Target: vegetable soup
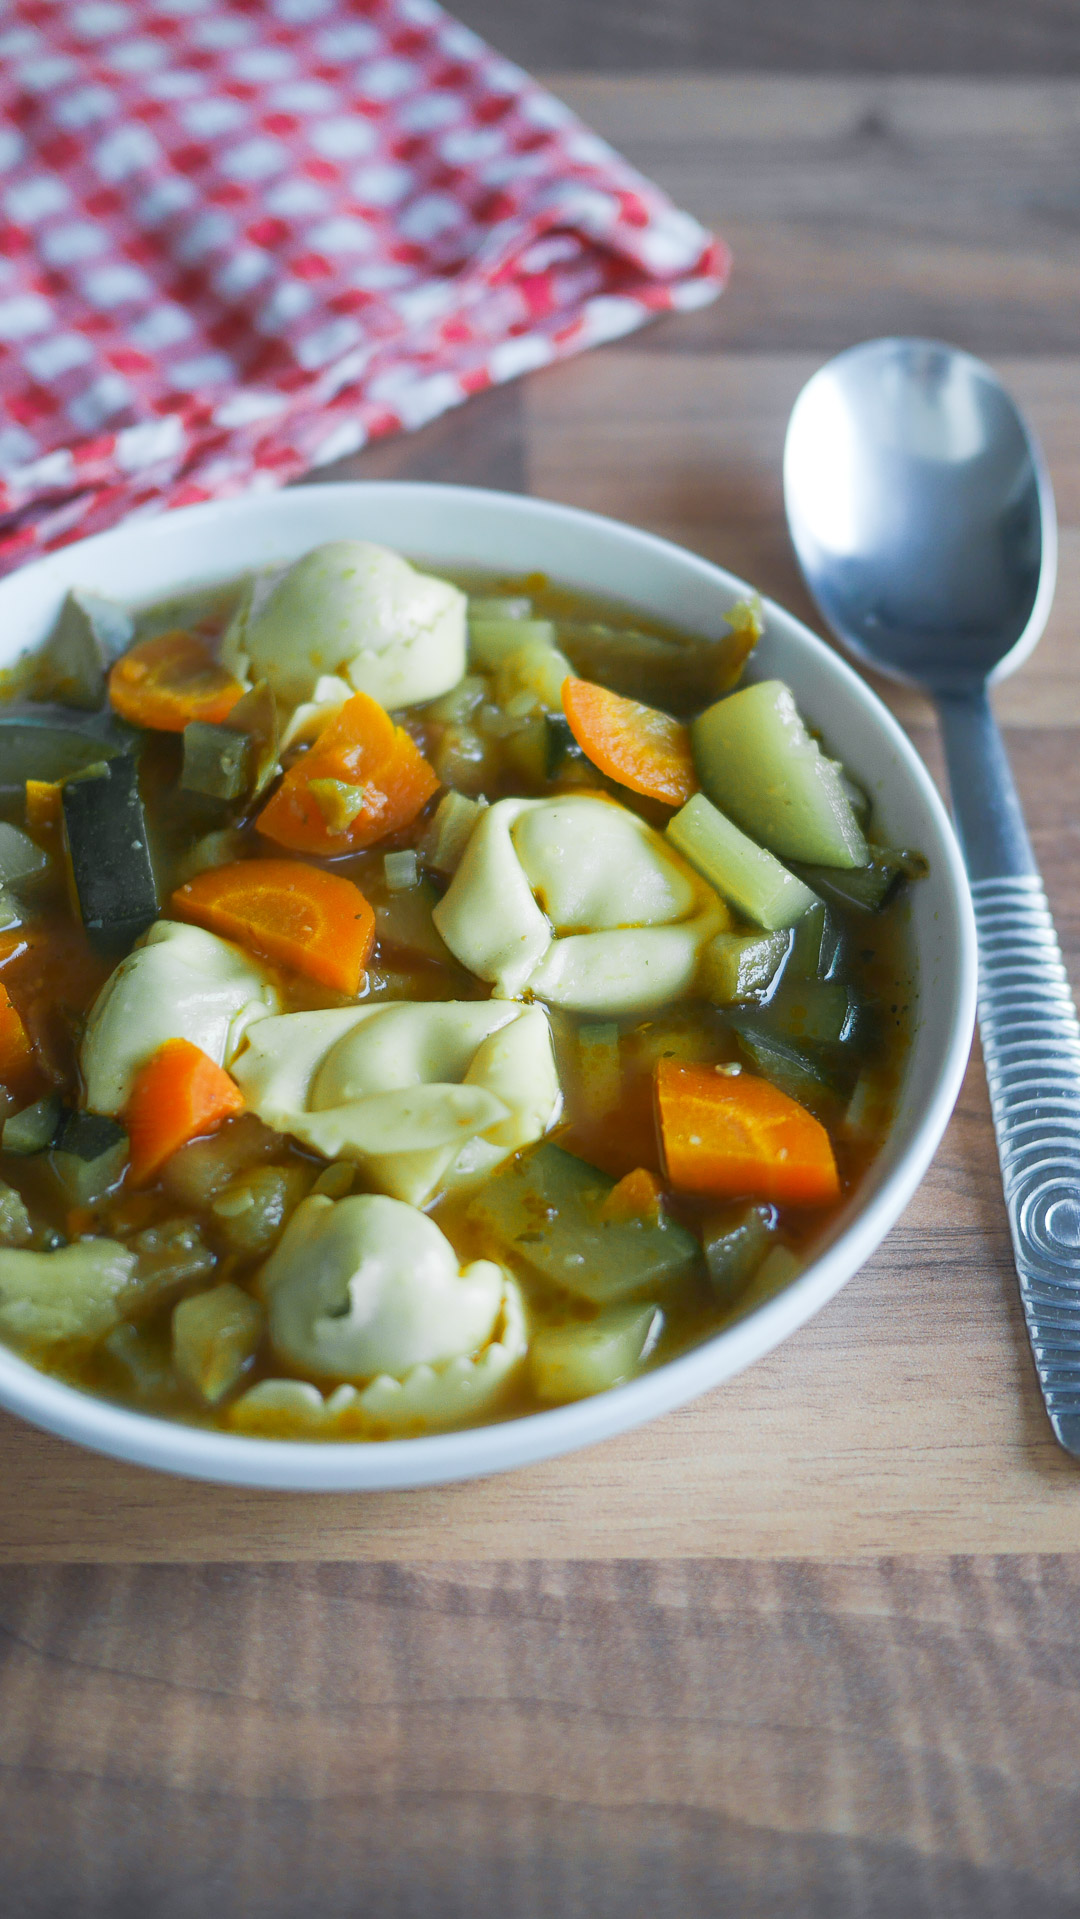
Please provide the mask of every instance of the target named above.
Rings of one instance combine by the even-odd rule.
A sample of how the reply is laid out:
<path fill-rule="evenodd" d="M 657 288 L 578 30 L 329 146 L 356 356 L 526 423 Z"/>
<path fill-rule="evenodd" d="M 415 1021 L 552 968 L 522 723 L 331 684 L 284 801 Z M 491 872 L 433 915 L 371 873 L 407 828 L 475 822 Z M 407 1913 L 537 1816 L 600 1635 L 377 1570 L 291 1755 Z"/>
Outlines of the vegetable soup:
<path fill-rule="evenodd" d="M 135 610 L 73 591 L 48 641 L 8 676 L 0 739 L 0 1338 L 48 1372 L 139 1410 L 256 1436 L 380 1440 L 512 1417 L 613 1387 L 698 1342 L 789 1284 L 881 1149 L 900 1090 L 914 998 L 905 891 L 924 869 L 918 854 L 882 843 L 864 768 L 845 768 L 783 682 L 742 677 L 762 628 L 757 602 L 733 604 L 719 641 L 665 630 L 540 578 L 438 578 L 379 546 L 343 539 L 276 571 Z"/>

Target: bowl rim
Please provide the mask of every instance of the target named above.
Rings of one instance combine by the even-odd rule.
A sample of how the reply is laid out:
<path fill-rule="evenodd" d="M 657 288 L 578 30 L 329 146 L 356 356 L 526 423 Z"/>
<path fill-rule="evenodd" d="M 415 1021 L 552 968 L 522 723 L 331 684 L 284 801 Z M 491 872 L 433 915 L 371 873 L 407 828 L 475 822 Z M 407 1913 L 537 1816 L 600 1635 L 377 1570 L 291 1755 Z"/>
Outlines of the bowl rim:
<path fill-rule="evenodd" d="M 939 842 L 936 854 L 957 919 L 955 1010 L 946 1045 L 909 1143 L 875 1192 L 823 1251 L 777 1296 L 651 1372 L 591 1398 L 513 1419 L 428 1436 L 381 1440 L 268 1439 L 211 1430 L 122 1406 L 47 1375 L 0 1343 L 0 1406 L 44 1430 L 120 1460 L 199 1480 L 263 1489 L 330 1492 L 400 1490 L 485 1476 L 563 1455 L 639 1426 L 733 1377 L 799 1329 L 840 1290 L 877 1248 L 919 1186 L 952 1114 L 968 1059 L 975 1019 L 977 966 L 975 925 L 966 874 L 954 830 L 933 781 L 907 735 L 873 689 L 843 658 L 786 609 L 762 595 L 763 607 L 808 654 L 842 680 L 873 720 L 932 818 Z M 694 573 L 703 585 L 739 597 L 757 590 L 730 570 L 658 535 L 603 515 L 529 495 L 445 483 L 406 481 L 324 482 L 175 509 L 138 529 L 149 537 L 180 538 L 207 523 L 312 507 L 312 495 L 340 501 L 391 494 L 403 504 L 471 503 L 498 512 L 626 538 L 643 550 Z M 56 571 L 63 579 L 75 554 L 88 556 L 134 531 L 130 521 L 30 563 L 8 580 Z M 173 591 L 223 576 L 203 569 L 174 580 Z"/>

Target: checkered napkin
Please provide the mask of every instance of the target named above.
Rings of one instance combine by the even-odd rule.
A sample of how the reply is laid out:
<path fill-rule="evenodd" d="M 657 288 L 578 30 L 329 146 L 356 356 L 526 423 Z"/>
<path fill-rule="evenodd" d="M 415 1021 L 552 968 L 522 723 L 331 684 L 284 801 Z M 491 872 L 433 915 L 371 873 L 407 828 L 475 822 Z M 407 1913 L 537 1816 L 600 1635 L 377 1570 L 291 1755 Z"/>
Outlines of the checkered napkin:
<path fill-rule="evenodd" d="M 660 311 L 704 305 L 721 289 L 726 251 L 557 101 L 429 0 L 0 0 L 0 570 L 136 514 L 278 484 L 355 451 L 373 436 L 419 425 L 481 389 L 628 331 Z"/>

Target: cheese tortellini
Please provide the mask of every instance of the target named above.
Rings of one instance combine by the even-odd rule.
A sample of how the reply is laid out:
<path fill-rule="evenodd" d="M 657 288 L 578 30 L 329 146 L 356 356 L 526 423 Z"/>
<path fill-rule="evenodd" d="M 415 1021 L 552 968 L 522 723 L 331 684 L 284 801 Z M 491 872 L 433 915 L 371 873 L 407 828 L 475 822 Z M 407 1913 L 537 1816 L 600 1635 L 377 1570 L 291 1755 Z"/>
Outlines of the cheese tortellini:
<path fill-rule="evenodd" d="M 126 1106 L 136 1072 L 164 1042 L 176 1038 L 188 1039 L 219 1065 L 230 1067 L 252 1024 L 280 1011 L 280 997 L 275 986 L 255 961 L 235 946 L 200 928 L 172 921 L 158 921 L 108 978 L 91 1011 L 80 1058 L 89 1110 L 114 1117 Z"/>
<path fill-rule="evenodd" d="M 449 889 L 432 914 L 438 931 L 455 958 L 507 998 L 529 994 L 575 1011 L 615 1014 L 649 1010 L 691 990 L 703 945 L 730 920 L 722 901 L 659 835 L 630 810 L 597 796 L 571 795 L 552 800 L 506 799 L 481 814 Z"/>
<path fill-rule="evenodd" d="M 372 1184 L 397 1199 L 422 1206 L 440 1186 L 478 1176 L 544 1133 L 559 1114 L 560 1096 L 547 1017 L 542 1009 L 493 1002 L 398 1002 L 286 1015 L 261 1021 L 232 1070 L 251 1108 L 271 1127 L 291 1134 L 327 1158 L 357 1161 Z"/>
<path fill-rule="evenodd" d="M 256 595 L 246 616 L 234 621 L 223 646 L 223 659 L 234 671 L 267 681 L 286 708 L 311 700 L 320 679 L 342 677 L 353 692 L 365 692 L 390 710 L 434 698 L 456 685 L 466 671 L 466 596 L 451 584 L 416 570 L 403 557 L 369 541 L 344 539 L 319 546 L 292 565 L 265 591 Z"/>
<path fill-rule="evenodd" d="M 301 1204 L 261 1275 L 272 1345 L 283 1363 L 310 1377 L 263 1381 L 242 1397 L 234 1411 L 234 1423 L 257 1431 L 262 1420 L 286 1418 L 304 1430 L 329 1432 L 342 1421 L 411 1430 L 446 1426 L 476 1414 L 500 1395 L 527 1349 L 524 1314 L 517 1285 L 499 1265 L 484 1259 L 462 1267 L 453 1248 L 434 1221 L 412 1207 L 381 1195 L 361 1195 L 337 1201 L 315 1195 Z M 311 1379 L 342 1383 L 325 1399 Z"/>

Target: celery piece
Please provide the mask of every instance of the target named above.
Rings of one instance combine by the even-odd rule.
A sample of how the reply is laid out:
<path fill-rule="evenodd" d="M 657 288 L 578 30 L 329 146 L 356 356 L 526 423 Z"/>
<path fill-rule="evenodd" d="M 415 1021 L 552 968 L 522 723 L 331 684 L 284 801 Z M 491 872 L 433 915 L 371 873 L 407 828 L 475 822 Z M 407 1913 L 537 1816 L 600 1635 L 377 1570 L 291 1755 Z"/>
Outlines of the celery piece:
<path fill-rule="evenodd" d="M 699 1265 L 699 1243 L 685 1229 L 663 1216 L 657 1222 L 604 1220 L 599 1209 L 616 1182 L 588 1164 L 548 1143 L 500 1167 L 468 1207 L 468 1217 L 487 1231 L 513 1259 L 520 1260 L 542 1278 L 574 1295 L 603 1305 L 685 1278 Z"/>
<path fill-rule="evenodd" d="M 61 1119 L 62 1105 L 58 1095 L 49 1095 L 7 1118 L 0 1134 L 0 1144 L 4 1152 L 22 1156 L 35 1154 L 45 1150 L 53 1141 Z"/>
<path fill-rule="evenodd" d="M 877 913 L 890 903 L 905 881 L 924 877 L 928 869 L 924 856 L 907 850 L 869 847 L 869 863 L 848 870 L 798 863 L 796 869 L 805 882 L 841 907 L 867 913 Z"/>
<path fill-rule="evenodd" d="M 767 851 L 756 845 L 701 793 L 694 795 L 667 824 L 666 835 L 696 870 L 723 895 L 741 916 L 770 932 L 794 925 L 815 902 L 815 894 Z"/>
<path fill-rule="evenodd" d="M 507 620 L 520 621 L 530 620 L 532 613 L 532 600 L 523 596 L 468 596 L 468 617 L 470 622 L 501 621 Z"/>
<path fill-rule="evenodd" d="M 663 1313 L 656 1304 L 618 1306 L 600 1314 L 594 1321 L 541 1328 L 532 1335 L 529 1351 L 529 1362 L 534 1388 L 541 1399 L 565 1403 L 601 1392 L 626 1381 L 638 1371 L 653 1350 L 663 1330 Z"/>
<path fill-rule="evenodd" d="M 790 689 L 781 681 L 770 680 L 748 686 L 711 705 L 693 722 L 691 730 L 695 762 L 706 795 L 745 832 L 782 859 L 811 861 L 827 867 L 858 868 L 867 862 L 867 846 L 842 783 L 837 764 L 825 757 L 803 722 Z"/>
<path fill-rule="evenodd" d="M 509 654 L 526 645 L 556 646 L 556 627 L 551 621 L 501 617 L 479 619 L 469 618 L 469 663 L 489 672 L 496 669 Z"/>
<path fill-rule="evenodd" d="M 50 864 L 48 856 L 27 834 L 6 821 L 0 821 L 0 885 L 18 888 L 32 884 L 47 874 Z"/>
<path fill-rule="evenodd" d="M 790 931 L 778 931 L 773 933 L 744 935 L 727 932 L 717 933 L 702 955 L 702 990 L 713 1003 L 721 1005 L 760 998 L 774 982 L 791 949 L 792 937 Z"/>
<path fill-rule="evenodd" d="M 742 1292 L 769 1251 L 776 1229 L 777 1217 L 775 1209 L 767 1205 L 749 1205 L 735 1210 L 730 1209 L 705 1221 L 703 1233 L 703 1246 L 707 1270 L 714 1293 L 725 1303 L 730 1303 Z"/>
<path fill-rule="evenodd" d="M 229 1281 L 208 1291 L 186 1298 L 174 1310 L 172 1321 L 174 1367 L 181 1380 L 206 1404 L 216 1405 L 239 1380 L 254 1354 L 261 1334 L 263 1319 L 261 1308 L 252 1297 Z"/>
<path fill-rule="evenodd" d="M 803 1102 L 839 1091 L 836 1075 L 817 1057 L 780 1034 L 763 1016 L 738 1013 L 731 1016 L 729 1023 L 736 1035 L 741 1050 L 755 1070 L 797 1101 Z"/>
<path fill-rule="evenodd" d="M 554 644 L 530 640 L 506 652 L 498 662 L 495 671 L 494 698 L 506 712 L 522 717 L 537 711 L 561 712 L 562 708 L 562 687 L 572 671 L 569 662 Z"/>
<path fill-rule="evenodd" d="M 387 889 L 392 892 L 405 891 L 415 887 L 419 880 L 419 872 L 417 855 L 413 849 L 384 854 L 384 878 Z"/>
<path fill-rule="evenodd" d="M 247 734 L 224 725 L 193 720 L 183 730 L 183 758 L 180 781 L 183 790 L 222 800 L 235 800 L 245 793 L 249 785 L 253 743 Z"/>

